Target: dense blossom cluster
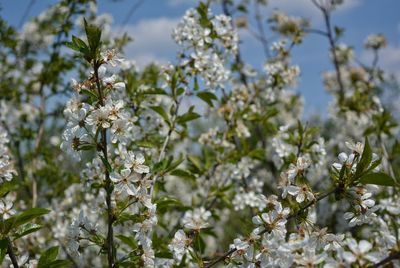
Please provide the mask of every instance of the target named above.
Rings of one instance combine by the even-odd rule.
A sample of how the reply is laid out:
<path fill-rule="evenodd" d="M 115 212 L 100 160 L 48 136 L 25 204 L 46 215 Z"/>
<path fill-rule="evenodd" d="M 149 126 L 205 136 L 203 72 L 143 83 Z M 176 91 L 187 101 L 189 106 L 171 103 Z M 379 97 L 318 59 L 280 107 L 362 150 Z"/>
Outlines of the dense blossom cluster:
<path fill-rule="evenodd" d="M 194 76 L 198 75 L 202 76 L 207 87 L 214 88 L 219 87 L 223 87 L 229 78 L 229 70 L 225 67 L 228 55 L 223 54 L 237 54 L 238 35 L 232 27 L 232 19 L 223 14 L 214 16 L 209 9 L 204 8 L 200 14 L 194 9 L 188 10 L 182 20 L 174 30 L 173 35 L 174 40 L 186 50 L 182 55 L 181 65 L 185 67 L 187 73 Z M 202 25 L 202 20 L 204 20 L 204 16 L 212 18 L 207 26 Z M 220 54 L 220 47 L 224 48 L 227 53 Z"/>
<path fill-rule="evenodd" d="M 127 37 L 111 37 L 111 18 L 108 14 L 96 15 L 97 7 L 92 1 L 63 0 L 24 26 L 22 33 L 13 35 L 12 29 L 0 33 L 0 46 L 8 49 L 6 55 L 0 51 L 0 59 L 4 65 L 4 82 L 0 80 L 0 87 L 13 86 L 15 90 L 6 90 L 0 104 L 0 252 L 6 267 L 220 267 L 361 267 L 391 265 L 400 266 L 400 220 L 398 124 L 387 108 L 388 104 L 382 97 L 389 78 L 378 66 L 379 51 L 388 44 L 383 35 L 369 35 L 363 45 L 375 57 L 371 66 L 360 62 L 352 47 L 339 42 L 343 31 L 339 27 L 331 29 L 330 16 L 342 0 L 312 1 L 321 12 L 328 28 L 324 30 L 313 29 L 307 19 L 289 16 L 276 9 L 267 21 L 259 11 L 265 9 L 268 1 L 209 1 L 187 11 L 171 35 L 180 48 L 176 62 L 140 69 L 121 56 Z M 295 90 L 300 74 L 300 67 L 291 63 L 291 53 L 311 32 L 327 37 L 330 47 L 328 55 L 335 68 L 323 74 L 323 84 L 333 97 L 328 116 L 316 119 L 302 115 L 304 100 Z M 266 58 L 261 69 L 245 63 L 240 52 L 240 33 L 247 30 L 262 43 Z M 61 38 L 70 35 L 70 26 L 79 28 L 70 42 Z M 77 54 L 63 56 L 62 44 L 66 45 Z M 61 78 L 71 69 L 75 78 L 67 82 Z M 266 38 L 264 22 L 269 22 L 271 37 Z M 215 3 L 222 4 L 221 15 L 213 8 Z M 255 21 L 247 19 L 255 12 Z"/>
<path fill-rule="evenodd" d="M 9 141 L 7 133 L 3 127 L 1 127 L 0 130 L 0 156 L 0 183 L 11 180 L 15 171 L 13 167 L 13 163 L 12 162 L 7 144 Z"/>

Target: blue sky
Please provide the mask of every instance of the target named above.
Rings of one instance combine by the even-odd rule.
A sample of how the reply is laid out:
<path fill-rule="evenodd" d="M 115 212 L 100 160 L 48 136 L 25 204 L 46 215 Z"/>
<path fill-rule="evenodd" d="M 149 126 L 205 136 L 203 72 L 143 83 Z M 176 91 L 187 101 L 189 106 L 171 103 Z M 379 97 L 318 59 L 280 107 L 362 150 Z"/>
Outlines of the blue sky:
<path fill-rule="evenodd" d="M 356 56 L 366 63 L 370 58 L 368 54 L 362 51 L 362 44 L 368 34 L 373 33 L 382 33 L 387 37 L 389 45 L 381 54 L 381 65 L 389 71 L 400 74 L 400 0 L 345 0 L 344 6 L 333 14 L 333 24 L 347 28 L 342 42 L 353 46 L 356 50 Z M 140 66 L 154 59 L 163 62 L 174 60 L 176 48 L 170 36 L 171 30 L 176 24 L 187 9 L 195 5 L 196 0 L 144 0 L 142 4 L 130 18 L 123 30 L 134 36 L 135 41 L 128 46 L 126 50 L 127 57 L 136 60 Z M 305 98 L 305 108 L 306 114 L 315 113 L 325 113 L 330 97 L 323 89 L 321 75 L 324 70 L 328 70 L 332 68 L 329 61 L 327 40 L 320 36 L 308 35 L 301 46 L 293 50 L 293 62 L 301 67 L 301 75 L 298 89 Z M 310 0 L 269 0 L 268 9 L 263 11 L 268 14 L 275 8 L 281 9 L 292 15 L 310 17 L 314 29 L 323 29 L 323 23 L 322 18 L 317 9 L 312 5 Z M 113 27 L 118 31 L 132 6 L 136 4 L 138 0 L 98 0 L 99 6 L 99 13 L 110 13 L 113 17 Z M 0 0 L 0 15 L 13 25 L 18 26 L 31 0 Z M 263 54 L 261 46 L 250 35 L 245 33 L 242 37 L 243 41 L 241 49 L 245 59 L 256 68 L 261 68 L 263 64 Z M 35 0 L 32 5 L 28 18 L 38 14 L 57 0 Z"/>

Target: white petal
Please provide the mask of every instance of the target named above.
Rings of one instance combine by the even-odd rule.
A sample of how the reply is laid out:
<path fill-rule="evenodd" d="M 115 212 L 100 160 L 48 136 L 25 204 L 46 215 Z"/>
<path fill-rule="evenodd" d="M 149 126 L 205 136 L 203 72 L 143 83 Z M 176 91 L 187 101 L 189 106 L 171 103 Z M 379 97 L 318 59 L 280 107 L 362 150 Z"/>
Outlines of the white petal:
<path fill-rule="evenodd" d="M 345 163 L 347 161 L 348 157 L 349 156 L 345 153 L 343 152 L 338 155 L 338 159 L 339 159 L 341 163 Z"/>
<path fill-rule="evenodd" d="M 140 165 L 135 165 L 134 167 L 134 171 L 141 174 L 145 173 L 149 173 L 149 168 L 148 166 L 139 164 Z"/>
<path fill-rule="evenodd" d="M 371 243 L 369 243 L 369 242 L 365 240 L 361 240 L 359 243 L 359 249 L 361 253 L 365 253 L 369 251 L 372 247 Z"/>

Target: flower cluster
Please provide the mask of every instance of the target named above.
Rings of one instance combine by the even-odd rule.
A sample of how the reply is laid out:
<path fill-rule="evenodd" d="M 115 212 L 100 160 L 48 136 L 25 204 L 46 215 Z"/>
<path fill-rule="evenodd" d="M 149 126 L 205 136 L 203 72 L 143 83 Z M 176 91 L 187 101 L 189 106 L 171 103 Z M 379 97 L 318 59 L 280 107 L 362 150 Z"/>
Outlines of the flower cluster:
<path fill-rule="evenodd" d="M 14 169 L 9 150 L 7 146 L 6 146 L 9 141 L 6 130 L 0 126 L 0 184 L 4 181 L 10 181 L 15 173 L 16 172 Z"/>
<path fill-rule="evenodd" d="M 233 28 L 231 18 L 222 14 L 214 16 L 208 8 L 204 4 L 201 14 L 193 9 L 188 10 L 182 20 L 174 30 L 173 35 L 174 40 L 186 50 L 189 55 L 182 54 L 181 65 L 185 67 L 187 74 L 195 76 L 199 73 L 203 78 L 205 83 L 208 88 L 213 89 L 220 87 L 224 87 L 224 83 L 228 80 L 230 73 L 225 67 L 227 55 L 219 54 L 220 47 L 224 48 L 227 54 L 236 54 L 237 50 L 238 36 L 236 32 Z M 220 41 L 220 46 L 216 43 Z M 204 22 L 206 19 L 207 23 Z"/>

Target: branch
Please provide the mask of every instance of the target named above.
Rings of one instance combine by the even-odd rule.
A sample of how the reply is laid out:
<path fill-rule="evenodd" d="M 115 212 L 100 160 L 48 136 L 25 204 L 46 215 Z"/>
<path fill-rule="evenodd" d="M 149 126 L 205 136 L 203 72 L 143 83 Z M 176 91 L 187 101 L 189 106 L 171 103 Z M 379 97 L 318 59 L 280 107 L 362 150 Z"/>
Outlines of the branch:
<path fill-rule="evenodd" d="M 9 237 L 6 238 L 7 242 L 7 252 L 10 258 L 14 268 L 19 268 L 19 265 L 16 257 L 14 253 L 12 243 Z"/>
<path fill-rule="evenodd" d="M 114 267 L 114 265 L 116 254 L 114 249 L 113 234 L 113 223 L 115 219 L 112 206 L 111 198 L 113 190 L 113 186 L 107 166 L 105 166 L 105 185 L 104 187 L 106 191 L 106 200 L 108 220 L 108 226 L 106 246 L 108 261 L 108 267 L 110 268 Z M 97 63 L 94 63 L 94 74 L 96 82 L 97 89 L 99 94 L 99 102 L 100 106 L 104 106 L 104 100 L 103 91 L 100 83 L 100 79 L 98 73 L 98 68 L 101 66 Z M 108 162 L 107 136 L 107 129 L 102 128 L 101 131 L 100 144 L 101 142 L 101 149 L 104 156 L 105 161 Z"/>
<path fill-rule="evenodd" d="M 324 19 L 327 33 L 315 30 L 311 30 L 315 33 L 323 34 L 324 35 L 328 38 L 331 52 L 333 57 L 333 63 L 335 68 L 336 76 L 337 81 L 339 86 L 339 104 L 342 104 L 344 100 L 344 92 L 345 90 L 343 81 L 340 69 L 338 58 L 336 52 L 336 48 L 335 39 L 332 32 L 331 22 L 330 15 L 330 9 L 326 8 L 314 0 L 311 0 L 314 4 L 323 14 Z"/>
<path fill-rule="evenodd" d="M 336 187 L 332 189 L 321 195 L 314 200 L 310 202 L 295 213 L 288 216 L 287 219 L 288 220 L 292 218 L 296 217 L 302 213 L 302 212 L 318 202 L 323 199 L 327 197 L 331 194 L 335 192 L 337 188 Z M 205 266 L 205 268 L 209 268 L 212 267 L 220 262 L 224 260 L 232 254 L 238 250 L 234 248 L 228 251 L 221 256 L 217 258 L 210 263 Z M 264 234 L 269 230 L 265 229 L 258 234 L 261 236 Z"/>
<path fill-rule="evenodd" d="M 265 56 L 268 58 L 270 58 L 269 48 L 268 46 L 268 42 L 264 28 L 261 18 L 262 18 L 260 10 L 260 5 L 258 1 L 255 1 L 255 18 L 257 27 L 259 34 L 259 39 L 262 44 Z"/>

